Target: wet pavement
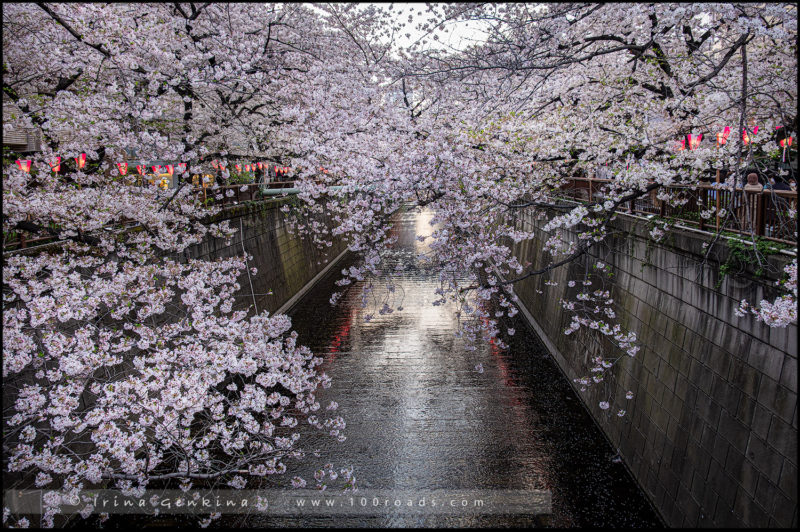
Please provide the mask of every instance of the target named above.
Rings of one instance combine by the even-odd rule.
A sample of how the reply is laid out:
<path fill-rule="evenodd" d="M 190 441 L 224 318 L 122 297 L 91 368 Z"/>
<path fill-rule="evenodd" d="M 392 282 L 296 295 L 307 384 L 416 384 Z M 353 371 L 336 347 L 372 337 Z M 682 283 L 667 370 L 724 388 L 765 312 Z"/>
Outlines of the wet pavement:
<path fill-rule="evenodd" d="M 372 490 L 549 490 L 552 495 L 552 514 L 546 518 L 523 515 L 442 515 L 404 516 L 378 508 L 368 516 L 282 518 L 251 515 L 229 526 L 265 526 L 597 526 L 642 527 L 662 526 L 658 517 L 622 463 L 611 462 L 614 452 L 532 330 L 518 314 L 507 324 L 517 330 L 506 350 L 485 342 L 475 351 L 465 350 L 463 341 L 454 335 L 458 326 L 451 305 L 433 306 L 438 280 L 418 267 L 416 256 L 426 248 L 414 236 L 431 234 L 430 213 L 411 211 L 398 215 L 394 230 L 399 238 L 393 258 L 405 268 L 400 278 L 395 277 L 394 303 L 404 310 L 379 316 L 386 283 L 369 279 L 352 285 L 335 308 L 328 301 L 344 263 L 339 265 L 290 311 L 300 341 L 326 360 L 321 368 L 331 376 L 333 385 L 318 395 L 323 404 L 334 399 L 347 423 L 345 443 L 328 440 L 321 449 L 322 460 L 353 467 L 362 493 Z M 362 307 L 362 288 L 372 281 L 379 300 Z M 483 374 L 475 370 L 478 363 L 484 367 Z M 366 314 L 376 315 L 367 323 Z"/>

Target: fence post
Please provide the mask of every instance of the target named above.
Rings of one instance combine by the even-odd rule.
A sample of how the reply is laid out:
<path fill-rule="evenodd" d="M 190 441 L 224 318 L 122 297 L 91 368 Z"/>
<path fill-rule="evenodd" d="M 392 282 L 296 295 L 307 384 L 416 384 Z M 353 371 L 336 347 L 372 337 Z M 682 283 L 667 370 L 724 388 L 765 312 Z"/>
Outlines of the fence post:
<path fill-rule="evenodd" d="M 765 233 L 765 206 L 766 194 L 762 191 L 756 196 L 756 234 L 762 237 Z"/>
<path fill-rule="evenodd" d="M 707 206 L 708 198 L 708 190 L 702 185 L 703 187 L 700 192 L 701 210 L 698 214 L 701 214 L 702 211 L 706 210 Z M 705 219 L 701 216 L 699 216 L 699 229 L 704 231 L 705 227 Z"/>
<path fill-rule="evenodd" d="M 716 225 L 716 229 L 718 232 L 720 225 L 719 211 L 720 205 L 720 197 L 721 189 L 717 186 L 715 194 L 715 211 Z M 720 182 L 721 174 L 719 169 L 716 172 L 716 182 L 718 186 Z"/>
<path fill-rule="evenodd" d="M 592 203 L 593 199 L 593 186 L 592 184 L 593 182 L 591 178 L 588 179 L 589 185 L 589 203 Z"/>

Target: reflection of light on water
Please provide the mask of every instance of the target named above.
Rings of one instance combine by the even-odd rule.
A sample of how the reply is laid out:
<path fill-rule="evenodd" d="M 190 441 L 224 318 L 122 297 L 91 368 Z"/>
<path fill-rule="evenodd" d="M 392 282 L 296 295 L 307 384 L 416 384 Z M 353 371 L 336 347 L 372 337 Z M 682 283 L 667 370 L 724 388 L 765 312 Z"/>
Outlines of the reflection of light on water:
<path fill-rule="evenodd" d="M 434 216 L 434 212 L 429 209 L 425 209 L 415 215 L 415 236 L 429 236 L 435 228 L 430 223 Z M 430 251 L 429 242 L 430 244 L 430 239 L 426 239 L 423 243 L 415 239 L 415 244 L 414 251 L 417 253 L 426 253 Z"/>
<path fill-rule="evenodd" d="M 601 467 L 584 472 L 578 468 L 588 454 L 599 464 L 609 464 L 605 440 L 582 408 L 567 407 L 562 397 L 571 390 L 556 368 L 539 356 L 520 364 L 512 356 L 525 356 L 540 349 L 525 339 L 527 329 L 519 326 L 510 348 L 498 348 L 498 342 L 478 340 L 476 352 L 466 352 L 464 341 L 454 337 L 458 328 L 454 302 L 432 306 L 439 283 L 437 274 L 421 268 L 412 257 L 427 247 L 413 237 L 431 234 L 431 212 L 398 212 L 392 232 L 399 238 L 383 270 L 392 270 L 394 260 L 411 266 L 392 280 L 398 292 L 404 292 L 403 309 L 384 316 L 378 313 L 386 287 L 385 281 L 372 278 L 351 285 L 338 306 L 319 313 L 319 305 L 328 305 L 329 292 L 315 292 L 299 306 L 298 323 L 309 309 L 317 322 L 306 322 L 312 337 L 311 349 L 326 352 L 324 367 L 333 385 L 316 396 L 322 405 L 334 399 L 347 423 L 345 443 L 323 440 L 320 451 L 342 465 L 354 465 L 362 488 L 426 489 L 432 486 L 451 488 L 464 487 L 551 489 L 555 495 L 553 525 L 564 526 L 601 522 L 657 524 L 635 484 L 628 481 L 631 488 L 610 486 L 615 480 Z M 316 523 L 310 516 L 288 521 L 283 526 L 365 525 L 360 516 L 350 521 L 321 517 Z M 361 288 L 374 282 L 379 304 L 361 309 Z M 459 526 L 515 523 L 502 517 L 474 522 L 465 517 Z M 385 528 L 395 523 L 389 511 L 376 524 Z M 426 526 L 453 526 L 453 521 L 426 521 Z M 583 509 L 605 504 L 596 518 Z M 397 525 L 420 526 L 421 522 L 400 519 Z M 486 368 L 482 375 L 474 370 L 477 362 Z M 581 474 L 581 487 L 575 486 L 576 470 Z M 372 313 L 375 318 L 365 323 L 363 315 Z"/>

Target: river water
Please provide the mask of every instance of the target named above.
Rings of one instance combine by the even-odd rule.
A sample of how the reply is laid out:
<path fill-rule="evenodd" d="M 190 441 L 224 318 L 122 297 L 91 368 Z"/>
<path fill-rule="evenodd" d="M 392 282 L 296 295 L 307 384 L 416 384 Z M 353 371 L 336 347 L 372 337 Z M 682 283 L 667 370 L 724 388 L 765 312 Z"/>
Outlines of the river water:
<path fill-rule="evenodd" d="M 345 442 L 330 441 L 321 448 L 322 460 L 353 467 L 361 494 L 388 489 L 423 493 L 429 490 L 549 490 L 553 508 L 550 516 L 514 515 L 484 515 L 477 511 L 453 515 L 399 515 L 391 509 L 374 508 L 362 515 L 338 516 L 309 515 L 301 518 L 249 516 L 234 524 L 248 526 L 661 526 L 658 517 L 622 463 L 611 459 L 615 454 L 533 331 L 518 314 L 507 323 L 518 332 L 506 340 L 507 350 L 485 342 L 471 352 L 455 334 L 458 324 L 450 305 L 433 306 L 438 279 L 418 266 L 417 256 L 427 248 L 414 237 L 431 233 L 429 212 L 409 211 L 397 215 L 394 232 L 398 237 L 393 260 L 404 268 L 401 276 L 394 279 L 396 303 L 403 310 L 379 316 L 374 300 L 362 309 L 362 289 L 372 282 L 379 297 L 386 294 L 384 282 L 370 278 L 352 285 L 335 308 L 328 303 L 343 265 L 339 265 L 292 309 L 291 314 L 300 342 L 325 359 L 321 369 L 331 375 L 333 386 L 319 394 L 323 404 L 334 399 L 347 423 Z M 480 363 L 485 371 L 475 371 Z"/>

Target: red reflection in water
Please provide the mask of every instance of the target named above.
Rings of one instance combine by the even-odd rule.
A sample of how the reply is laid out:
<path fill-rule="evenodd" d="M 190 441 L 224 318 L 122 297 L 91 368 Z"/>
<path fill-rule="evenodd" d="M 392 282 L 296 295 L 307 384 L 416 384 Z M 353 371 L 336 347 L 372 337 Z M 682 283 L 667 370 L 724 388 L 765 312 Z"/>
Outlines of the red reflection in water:
<path fill-rule="evenodd" d="M 346 342 L 349 337 L 355 312 L 355 310 L 351 310 L 350 312 L 347 312 L 345 318 L 339 326 L 328 349 L 328 353 L 321 367 L 326 367 L 332 364 L 341 349 L 342 345 Z"/>
<path fill-rule="evenodd" d="M 490 352 L 495 361 L 500 373 L 500 375 L 505 385 L 510 388 L 516 387 L 517 384 L 508 368 L 508 364 L 506 359 L 503 355 L 502 351 L 496 343 L 496 338 L 491 338 L 489 342 L 490 348 Z M 515 393 L 510 396 L 511 404 L 515 406 L 515 411 L 520 417 L 524 417 L 524 408 L 522 403 Z M 488 318 L 482 318 L 484 324 L 488 329 Z M 523 411 L 518 411 L 518 409 L 523 409 Z"/>

